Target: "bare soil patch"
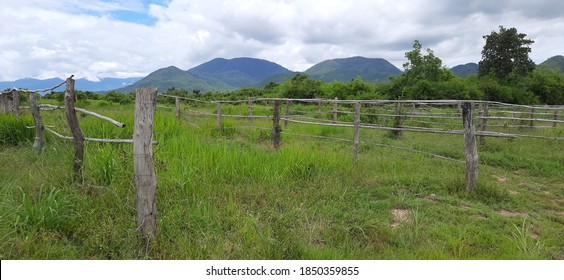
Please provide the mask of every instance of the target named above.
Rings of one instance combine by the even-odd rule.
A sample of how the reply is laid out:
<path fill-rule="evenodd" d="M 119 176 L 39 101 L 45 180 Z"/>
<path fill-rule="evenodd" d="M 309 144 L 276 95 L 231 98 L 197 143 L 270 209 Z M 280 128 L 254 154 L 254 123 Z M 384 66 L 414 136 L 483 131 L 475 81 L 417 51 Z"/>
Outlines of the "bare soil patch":
<path fill-rule="evenodd" d="M 393 216 L 393 220 L 390 226 L 393 228 L 397 228 L 399 226 L 403 223 L 406 222 L 410 214 L 409 210 L 403 209 L 392 209 L 391 212 Z"/>
<path fill-rule="evenodd" d="M 507 217 L 527 217 L 528 215 L 527 213 L 523 212 L 517 212 L 501 209 L 503 210 L 496 211 L 496 213 L 502 216 Z"/>

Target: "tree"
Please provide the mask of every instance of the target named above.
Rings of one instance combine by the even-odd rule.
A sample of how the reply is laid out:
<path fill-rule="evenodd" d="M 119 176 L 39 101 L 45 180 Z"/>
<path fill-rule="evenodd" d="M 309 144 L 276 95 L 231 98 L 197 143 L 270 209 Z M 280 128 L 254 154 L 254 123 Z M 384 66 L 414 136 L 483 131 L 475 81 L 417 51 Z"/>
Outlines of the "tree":
<path fill-rule="evenodd" d="M 432 89 L 436 83 L 449 81 L 456 76 L 448 69 L 442 65 L 442 60 L 434 55 L 433 50 L 427 48 L 427 54 L 423 56 L 421 43 L 415 39 L 413 46 L 413 50 L 406 53 L 407 62 L 403 64 L 404 71 L 400 76 L 393 78 L 391 86 L 387 88 L 387 92 L 390 97 L 396 99 L 408 98 L 429 99 L 439 98 Z"/>
<path fill-rule="evenodd" d="M 501 26 L 499 32 L 492 31 L 490 35 L 482 36 L 486 41 L 485 45 L 482 51 L 482 59 L 479 63 L 479 76 L 485 76 L 491 74 L 499 79 L 507 78 L 509 74 L 514 73 L 520 76 L 524 76 L 535 69 L 535 63 L 530 59 L 528 55 L 531 51 L 530 45 L 535 41 L 526 38 L 526 34 L 520 33 L 514 28 L 507 29 Z"/>

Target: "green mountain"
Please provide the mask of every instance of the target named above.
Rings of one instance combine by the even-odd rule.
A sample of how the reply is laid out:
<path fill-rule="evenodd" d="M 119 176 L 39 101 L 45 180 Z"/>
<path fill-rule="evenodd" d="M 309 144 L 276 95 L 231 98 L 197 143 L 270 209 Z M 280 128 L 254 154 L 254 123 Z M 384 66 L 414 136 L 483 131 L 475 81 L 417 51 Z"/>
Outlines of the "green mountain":
<path fill-rule="evenodd" d="M 127 87 L 117 89 L 121 92 L 130 92 L 135 91 L 136 88 L 145 87 L 157 88 L 161 92 L 165 91 L 169 88 L 174 87 L 178 89 L 185 89 L 189 91 L 196 89 L 204 92 L 213 90 L 224 91 L 234 90 L 235 88 L 215 79 L 202 77 L 192 73 L 185 71 L 173 66 L 160 69 L 153 72 L 144 78 Z"/>
<path fill-rule="evenodd" d="M 550 58 L 540 64 L 539 63 L 539 67 L 543 67 L 550 68 L 558 69 L 562 72 L 564 73 L 564 56 L 560 55 L 558 55 Z"/>
<path fill-rule="evenodd" d="M 350 58 L 344 58 L 327 60 L 317 64 L 305 71 L 305 74 L 313 78 L 326 82 L 340 81 L 347 82 L 359 76 L 365 81 L 374 82 L 383 82 L 387 81 L 389 77 L 397 76 L 401 74 L 400 70 L 385 59 L 379 58 L 352 57 Z"/>
<path fill-rule="evenodd" d="M 469 63 L 462 65 L 458 65 L 450 69 L 454 74 L 460 77 L 464 77 L 468 76 L 472 74 L 476 74 L 478 71 L 479 66 L 475 63 Z"/>

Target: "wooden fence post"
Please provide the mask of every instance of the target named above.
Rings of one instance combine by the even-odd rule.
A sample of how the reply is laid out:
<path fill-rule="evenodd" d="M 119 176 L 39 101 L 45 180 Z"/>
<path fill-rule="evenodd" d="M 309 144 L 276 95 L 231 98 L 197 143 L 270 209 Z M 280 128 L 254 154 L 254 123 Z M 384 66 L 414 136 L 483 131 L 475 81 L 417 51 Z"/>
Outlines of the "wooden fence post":
<path fill-rule="evenodd" d="M 8 100 L 7 96 L 7 92 L 2 93 L 4 94 L 0 94 L 0 108 L 2 111 L 2 113 L 6 113 L 8 112 L 7 107 L 8 103 L 7 105 Z"/>
<path fill-rule="evenodd" d="M 13 91 L 12 94 L 13 94 L 12 97 L 13 101 L 12 102 L 12 110 L 17 119 L 18 118 L 19 118 L 20 97 L 20 95 L 19 91 Z"/>
<path fill-rule="evenodd" d="M 180 119 L 180 101 L 179 97 L 176 97 L 175 100 L 175 105 L 176 115 L 176 119 Z"/>
<path fill-rule="evenodd" d="M 321 108 L 322 104 L 321 106 L 322 102 L 320 101 L 318 101 L 317 104 L 318 105 L 317 108 L 317 113 L 321 113 Z"/>
<path fill-rule="evenodd" d="M 75 180 L 81 184 L 83 181 L 83 173 L 84 149 L 84 137 L 76 114 L 75 105 L 75 98 L 74 89 L 75 81 L 71 75 L 66 81 L 66 85 L 65 100 L 64 100 L 66 111 L 66 115 L 69 126 L 73 136 L 74 148 L 75 151 L 74 156 L 74 172 Z"/>
<path fill-rule="evenodd" d="M 333 116 L 332 120 L 333 124 L 336 124 L 338 119 L 338 114 L 337 110 L 338 106 L 337 100 L 338 102 L 338 97 L 335 97 L 334 99 L 332 111 Z"/>
<path fill-rule="evenodd" d="M 477 186 L 478 174 L 478 154 L 477 149 L 476 138 L 473 121 L 473 102 L 464 102 L 462 105 L 462 109 L 464 132 L 464 147 L 465 151 L 466 171 L 466 180 L 465 187 L 467 191 L 473 190 Z"/>
<path fill-rule="evenodd" d="M 486 130 L 488 113 L 489 113 L 488 103 L 480 103 L 480 104 L 482 108 L 481 114 L 482 118 L 480 119 L 478 127 L 480 132 L 484 132 Z M 480 146 L 484 147 L 486 144 L 486 138 L 484 135 L 480 135 Z"/>
<path fill-rule="evenodd" d="M 253 117 L 252 119 L 253 114 L 253 110 L 252 108 L 253 102 L 251 97 L 249 97 L 248 102 L 248 120 L 251 122 L 253 122 Z"/>
<path fill-rule="evenodd" d="M 554 118 L 553 118 L 555 122 L 553 122 L 553 127 L 556 128 L 557 126 L 557 121 L 556 123 L 557 119 L 558 121 L 559 113 L 557 109 L 554 113 Z"/>
<path fill-rule="evenodd" d="M 156 104 L 157 89 L 139 88 L 136 92 L 135 111 L 134 115 L 135 121 L 133 139 L 134 167 L 134 181 L 136 189 L 137 225 L 137 230 L 146 237 L 153 237 L 156 233 L 157 228 L 156 223 L 157 208 L 156 205 L 156 198 L 157 182 L 153 160 L 152 140 L 153 134 L 154 113 Z"/>
<path fill-rule="evenodd" d="M 289 112 L 290 100 L 286 100 L 285 111 L 285 118 L 284 123 L 286 128 L 288 126 L 289 120 L 288 120 L 290 115 Z"/>
<path fill-rule="evenodd" d="M 219 100 L 217 103 L 217 125 L 218 129 L 222 130 L 222 112 L 221 103 Z"/>
<path fill-rule="evenodd" d="M 402 122 L 401 107 L 402 107 L 400 102 L 397 102 L 396 105 L 396 114 L 394 124 L 394 128 L 396 128 L 399 130 L 394 130 L 392 131 L 392 135 L 397 139 L 401 138 L 402 134 L 402 131 L 400 130 L 402 126 Z"/>
<path fill-rule="evenodd" d="M 271 138 L 272 144 L 276 150 L 277 149 L 278 149 L 280 145 L 280 133 L 281 131 L 279 123 L 280 119 L 280 100 L 275 100 L 274 103 L 273 122 L 273 126 Z"/>
<path fill-rule="evenodd" d="M 532 107 L 530 114 L 530 121 L 529 126 L 533 128 L 535 127 L 534 121 L 535 115 L 534 117 L 535 111 L 534 107 L 533 109 Z"/>
<path fill-rule="evenodd" d="M 359 140 L 360 122 L 360 117 L 361 103 L 357 101 L 356 103 L 355 101 L 355 113 L 354 128 L 353 149 L 354 154 L 353 155 L 353 160 L 356 162 L 358 158 L 360 139 Z"/>
<path fill-rule="evenodd" d="M 37 101 L 37 93 L 33 92 L 30 92 L 30 110 L 34 120 L 35 128 L 35 138 L 34 142 L 33 147 L 37 154 L 41 153 L 44 140 L 44 127 L 42 123 L 41 117 Z"/>

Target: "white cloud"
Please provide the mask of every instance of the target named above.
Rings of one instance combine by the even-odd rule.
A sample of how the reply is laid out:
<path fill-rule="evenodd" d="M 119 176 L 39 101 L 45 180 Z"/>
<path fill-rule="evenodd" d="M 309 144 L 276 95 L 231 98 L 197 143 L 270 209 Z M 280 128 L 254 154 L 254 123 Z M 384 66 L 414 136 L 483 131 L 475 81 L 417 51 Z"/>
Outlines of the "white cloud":
<path fill-rule="evenodd" d="M 467 1 L 425 0 L 419 1 L 397 0 L 360 0 L 356 1 L 336 0 L 317 1 L 309 0 L 250 0 L 224 1 L 220 0 L 192 1 L 183 0 L 159 1 L 147 6 L 141 0 L 95 1 L 64 0 L 54 1 L 32 0 L 3 0 L 0 18 L 5 19 L 0 27 L 0 80 L 11 80 L 26 77 L 64 77 L 71 74 L 92 79 L 104 77 L 122 77 L 144 75 L 171 64 L 186 70 L 216 57 L 228 58 L 246 56 L 267 59 L 293 70 L 304 70 L 314 64 L 326 59 L 351 56 L 382 57 L 400 67 L 405 60 L 404 53 L 410 50 L 414 39 L 420 40 L 425 48 L 432 48 L 447 66 L 479 61 L 484 36 L 500 26 L 514 27 L 535 41 L 531 57 L 539 63 L 553 55 L 562 54 L 564 17 L 560 12 L 564 7 L 563 1 L 538 1 L 527 3 L 515 0 L 489 1 L 485 0 Z M 158 21 L 150 26 L 116 20 L 112 15 L 113 11 L 144 12 Z"/>

